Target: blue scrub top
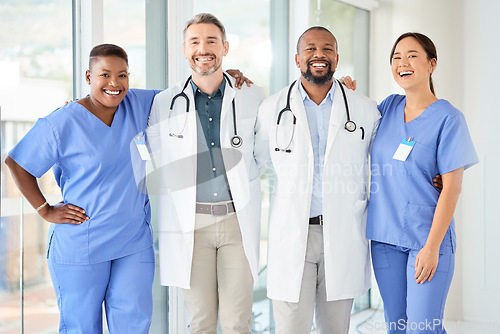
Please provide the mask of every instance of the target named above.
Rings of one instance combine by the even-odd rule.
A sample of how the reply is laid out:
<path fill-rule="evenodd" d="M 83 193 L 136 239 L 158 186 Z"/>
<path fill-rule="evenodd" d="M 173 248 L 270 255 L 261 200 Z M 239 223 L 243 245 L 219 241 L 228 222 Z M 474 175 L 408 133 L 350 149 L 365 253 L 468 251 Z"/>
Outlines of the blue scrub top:
<path fill-rule="evenodd" d="M 63 264 L 93 264 L 129 255 L 152 246 L 152 230 L 149 222 L 151 213 L 147 193 L 139 190 L 136 184 L 137 168 L 145 176 L 145 164 L 141 159 L 134 141 L 135 136 L 142 134 L 145 129 L 154 97 L 158 91 L 130 89 L 115 113 L 112 125 L 109 127 L 83 106 L 75 102 L 70 103 L 56 110 L 47 116 L 38 120 L 34 126 L 18 144 L 9 152 L 9 156 L 33 176 L 39 178 L 52 167 L 64 201 L 82 207 L 91 219 L 79 225 L 69 224 L 51 224 L 48 238 L 47 255 L 50 249 L 52 261 Z"/>
<path fill-rule="evenodd" d="M 373 240 L 418 250 L 424 246 L 429 233 L 440 192 L 433 185 L 432 180 L 436 174 L 445 174 L 461 167 L 467 168 L 477 163 L 478 159 L 463 114 L 445 100 L 438 100 L 432 104 L 417 118 L 409 122 L 404 123 L 404 109 L 407 98 L 403 95 L 391 95 L 378 106 L 382 117 L 371 151 L 371 184 L 367 223 L 367 238 Z M 402 140 L 410 138 L 416 143 L 405 162 L 392 159 Z M 440 248 L 451 246 L 454 252 L 456 245 L 455 226 L 453 218 Z"/>

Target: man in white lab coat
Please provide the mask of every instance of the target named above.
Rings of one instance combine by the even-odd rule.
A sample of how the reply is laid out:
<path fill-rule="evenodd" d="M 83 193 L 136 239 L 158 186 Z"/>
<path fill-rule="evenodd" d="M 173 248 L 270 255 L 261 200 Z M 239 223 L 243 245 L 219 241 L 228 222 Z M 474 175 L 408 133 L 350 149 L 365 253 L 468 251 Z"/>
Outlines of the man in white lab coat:
<path fill-rule="evenodd" d="M 257 127 L 257 141 L 266 141 L 276 176 L 270 207 L 268 257 L 268 297 L 272 299 L 277 334 L 303 334 L 310 333 L 315 310 L 317 331 L 328 334 L 348 333 L 351 308 L 354 298 L 367 292 L 370 286 L 370 262 L 368 242 L 365 236 L 365 214 L 367 203 L 368 158 L 371 144 L 376 132 L 380 116 L 375 102 L 343 87 L 333 77 L 339 58 L 336 38 L 324 27 L 312 27 L 302 34 L 297 45 L 296 64 L 302 73 L 300 79 L 264 101 L 260 106 Z"/>
<path fill-rule="evenodd" d="M 264 90 L 258 86 L 244 87 L 240 90 L 233 89 L 234 80 L 222 72 L 221 63 L 229 48 L 224 27 L 218 19 L 210 14 L 198 14 L 185 25 L 183 46 L 184 54 L 191 67 L 191 77 L 157 95 L 153 103 L 147 133 L 152 151 L 159 151 L 162 175 L 159 193 L 159 216 L 160 284 L 183 288 L 186 304 L 189 314 L 189 328 L 191 333 L 216 333 L 219 319 L 223 333 L 250 333 L 253 289 L 253 283 L 258 273 L 261 195 L 260 190 L 260 172 L 254 157 L 254 147 L 263 145 L 255 142 L 254 129 L 259 105 L 265 97 Z"/>

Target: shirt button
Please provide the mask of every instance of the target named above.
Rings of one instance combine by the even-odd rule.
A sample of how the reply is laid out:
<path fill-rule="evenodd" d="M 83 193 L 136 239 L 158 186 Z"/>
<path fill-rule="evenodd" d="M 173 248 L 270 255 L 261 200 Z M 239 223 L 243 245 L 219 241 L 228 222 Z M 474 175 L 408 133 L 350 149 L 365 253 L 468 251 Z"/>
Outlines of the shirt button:
<path fill-rule="evenodd" d="M 214 193 L 214 196 L 217 197 L 218 195 L 218 193 Z"/>
<path fill-rule="evenodd" d="M 213 120 L 210 116 L 209 121 L 211 122 Z"/>
<path fill-rule="evenodd" d="M 213 142 L 211 142 L 211 146 L 214 146 L 216 144 Z"/>
<path fill-rule="evenodd" d="M 212 170 L 215 171 L 216 171 L 216 170 L 215 166 Z"/>
<path fill-rule="evenodd" d="M 211 96 L 208 96 L 208 99 L 211 99 Z"/>

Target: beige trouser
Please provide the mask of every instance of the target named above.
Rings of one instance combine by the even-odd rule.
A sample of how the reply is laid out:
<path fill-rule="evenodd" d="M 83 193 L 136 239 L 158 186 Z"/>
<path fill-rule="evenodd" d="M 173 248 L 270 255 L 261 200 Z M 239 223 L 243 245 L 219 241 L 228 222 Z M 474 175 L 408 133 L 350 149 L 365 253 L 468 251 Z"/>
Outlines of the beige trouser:
<path fill-rule="evenodd" d="M 330 301 L 326 301 L 326 293 L 324 263 L 323 231 L 321 225 L 310 225 L 308 239 L 304 270 L 299 299 L 298 303 L 273 300 L 273 307 L 276 330 L 276 334 L 308 334 L 311 332 L 314 312 L 316 320 L 316 333 L 327 334 L 347 334 L 349 330 L 350 318 L 351 308 L 352 310 L 353 299 Z"/>
<path fill-rule="evenodd" d="M 191 289 L 184 289 L 185 300 L 189 315 L 189 328 L 191 333 L 216 334 L 218 313 L 220 317 L 220 326 L 224 334 L 250 334 L 250 329 L 252 310 L 253 288 L 253 277 L 243 247 L 241 233 L 236 213 L 232 213 L 222 217 L 218 217 L 202 214 L 196 214 L 196 229 L 194 237 L 194 249 L 191 276 Z"/>

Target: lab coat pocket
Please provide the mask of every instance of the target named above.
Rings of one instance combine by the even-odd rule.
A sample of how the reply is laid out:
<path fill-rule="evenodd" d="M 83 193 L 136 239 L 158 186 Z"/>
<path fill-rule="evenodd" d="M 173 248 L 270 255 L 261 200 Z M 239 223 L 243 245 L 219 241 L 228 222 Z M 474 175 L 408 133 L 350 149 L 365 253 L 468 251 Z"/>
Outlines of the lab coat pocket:
<path fill-rule="evenodd" d="M 367 160 L 368 153 L 368 140 L 361 140 L 361 134 L 351 133 L 342 129 L 338 134 L 334 146 L 337 154 L 336 155 L 342 163 L 346 164 L 360 164 Z"/>

